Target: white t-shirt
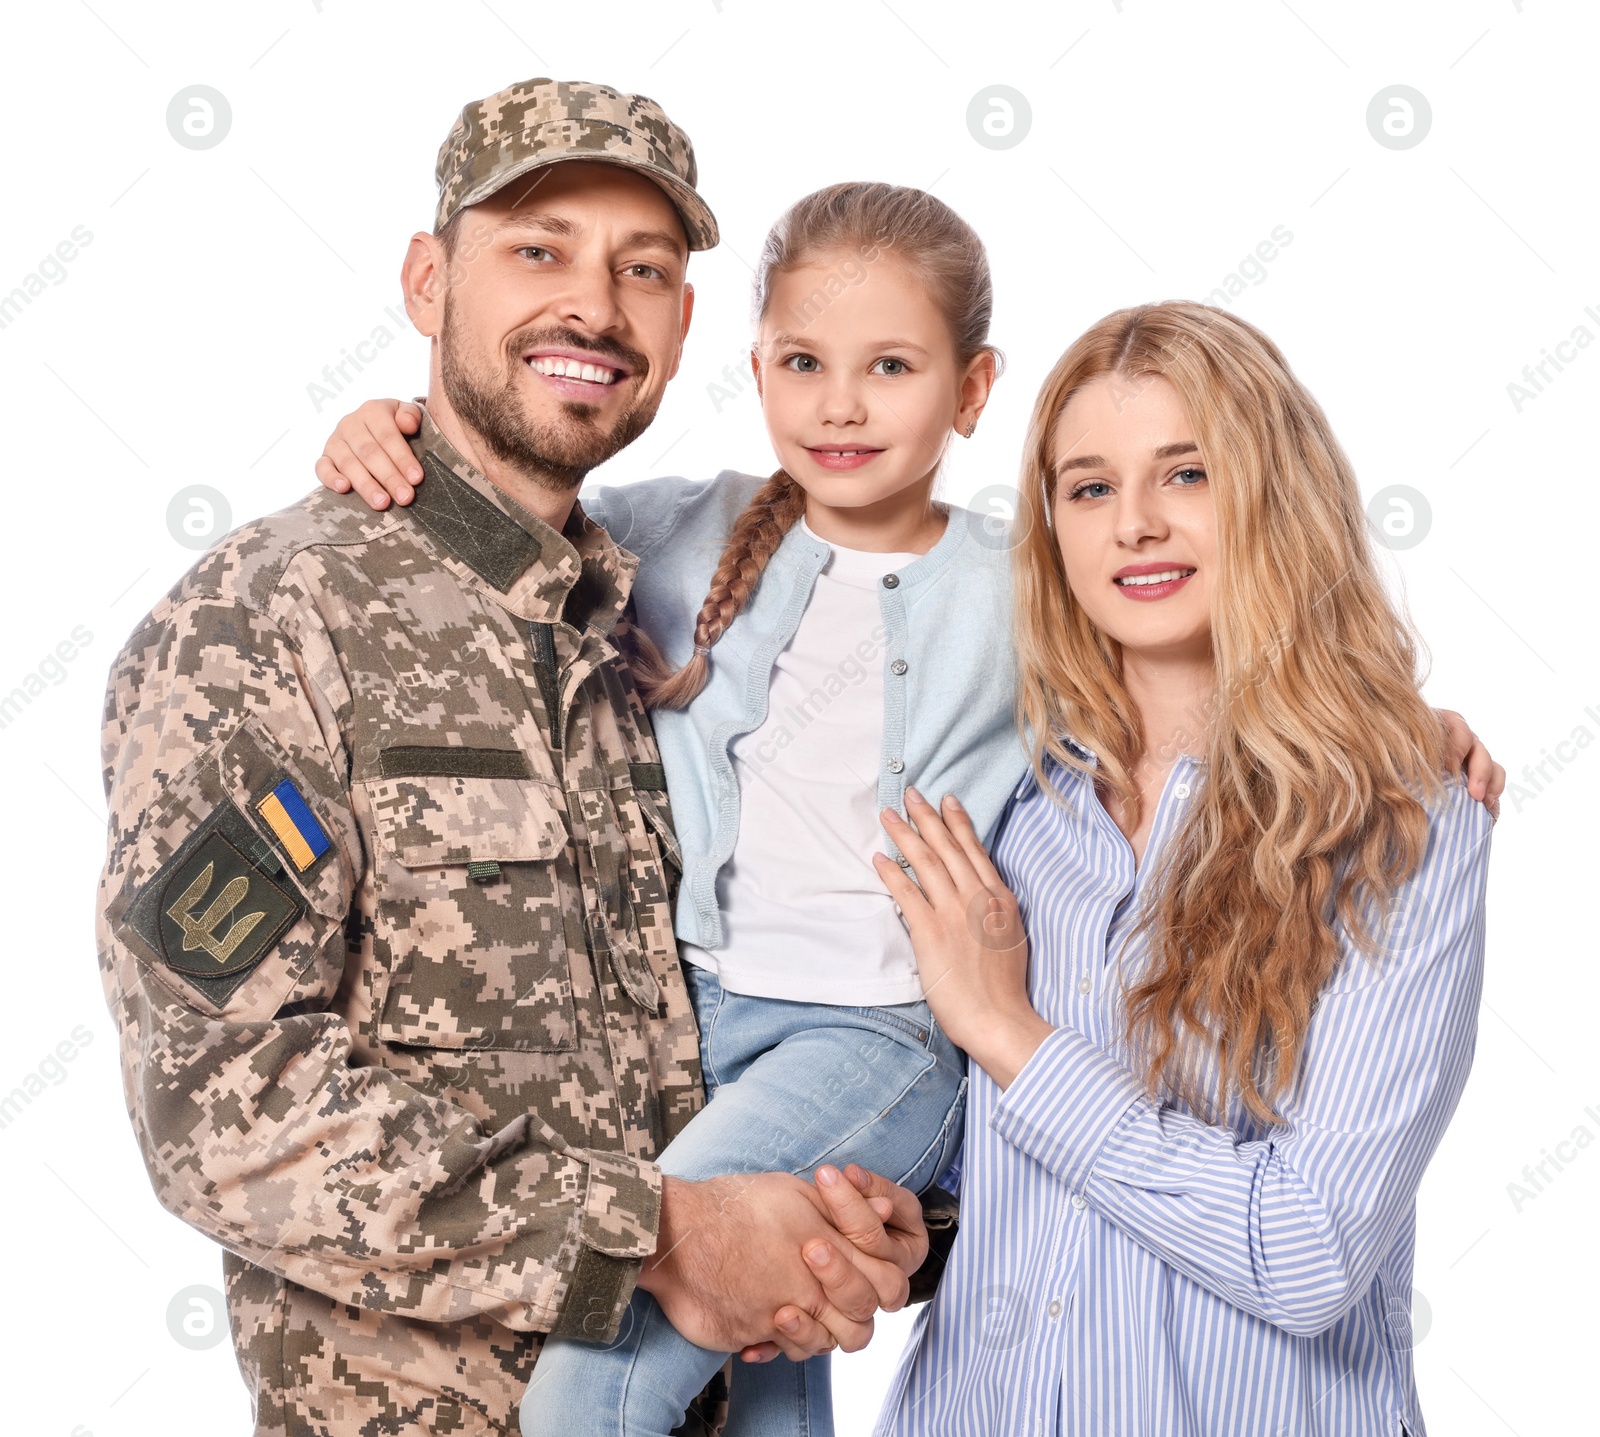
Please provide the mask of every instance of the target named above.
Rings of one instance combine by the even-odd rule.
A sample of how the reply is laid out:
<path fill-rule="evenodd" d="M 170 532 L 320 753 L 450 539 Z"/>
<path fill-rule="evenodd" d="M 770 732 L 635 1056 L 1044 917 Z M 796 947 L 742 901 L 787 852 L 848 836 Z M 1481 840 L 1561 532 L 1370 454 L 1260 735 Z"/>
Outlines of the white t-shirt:
<path fill-rule="evenodd" d="M 731 744 L 731 757 L 741 790 L 741 815 L 735 849 L 717 879 L 725 942 L 715 953 L 684 943 L 684 960 L 713 972 L 730 992 L 838 1005 L 876 1006 L 918 1001 L 923 997 L 907 929 L 871 864 L 871 854 L 888 850 L 876 803 L 883 730 L 886 634 L 878 597 L 882 577 L 915 561 L 915 554 L 866 552 L 834 546 L 790 643 L 775 660 L 765 722 Z"/>

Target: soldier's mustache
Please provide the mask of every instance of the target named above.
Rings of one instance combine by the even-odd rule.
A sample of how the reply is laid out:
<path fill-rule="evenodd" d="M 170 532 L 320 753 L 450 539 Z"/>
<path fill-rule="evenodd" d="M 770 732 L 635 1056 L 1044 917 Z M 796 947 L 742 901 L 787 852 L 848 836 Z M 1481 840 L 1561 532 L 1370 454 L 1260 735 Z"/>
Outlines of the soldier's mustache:
<path fill-rule="evenodd" d="M 620 367 L 626 369 L 630 378 L 641 379 L 649 372 L 650 362 L 645 355 L 612 339 L 584 334 L 559 326 L 522 331 L 513 337 L 508 347 L 514 363 L 520 364 L 523 356 L 533 349 L 545 347 L 559 347 L 592 353 L 600 360 L 613 362 L 609 367 Z"/>

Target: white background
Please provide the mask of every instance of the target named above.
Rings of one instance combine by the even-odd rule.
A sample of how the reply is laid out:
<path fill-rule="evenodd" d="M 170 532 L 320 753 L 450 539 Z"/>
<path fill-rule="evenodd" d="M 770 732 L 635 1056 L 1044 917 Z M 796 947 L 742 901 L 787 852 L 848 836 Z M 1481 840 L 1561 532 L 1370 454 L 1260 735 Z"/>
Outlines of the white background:
<path fill-rule="evenodd" d="M 1580 1126 L 1600 1138 L 1593 920 L 1600 745 L 1565 749 L 1572 762 L 1522 776 L 1579 727 L 1599 738 L 1593 417 L 1600 347 L 1585 350 L 1518 411 L 1506 387 L 1581 323 L 1600 338 L 1594 101 L 1600 30 L 1593 5 L 1537 0 L 1051 3 L 718 3 L 433 5 L 281 0 L 244 6 L 82 2 L 8 10 L 1 108 L 9 137 L 0 296 L 82 225 L 93 238 L 0 332 L 7 514 L 0 696 L 25 679 L 80 624 L 93 638 L 5 728 L 6 1030 L 0 1098 L 83 1024 L 92 1041 L 2 1127 L 6 1428 L 31 1435 L 246 1433 L 250 1414 L 228 1344 L 190 1351 L 169 1335 L 168 1303 L 188 1285 L 220 1286 L 217 1251 L 154 1203 L 123 1111 L 112 1030 L 97 981 L 90 908 L 104 825 L 97 742 L 104 673 L 123 636 L 196 556 L 169 532 L 168 503 L 189 484 L 219 489 L 237 523 L 302 494 L 338 404 L 318 410 L 307 385 L 390 317 L 406 237 L 431 222 L 433 154 L 461 103 L 533 74 L 592 79 L 655 96 L 691 132 L 726 243 L 691 265 L 700 298 L 685 365 L 651 431 L 604 471 L 608 479 L 771 466 L 753 390 L 719 402 L 707 388 L 747 344 L 748 262 L 784 205 L 825 182 L 870 177 L 929 187 L 971 219 L 990 247 L 998 286 L 995 335 L 1011 362 L 977 438 L 954 449 L 945 488 L 955 501 L 1015 477 L 1023 420 L 1049 363 L 1084 326 L 1112 308 L 1151 298 L 1208 296 L 1277 225 L 1294 236 L 1234 307 L 1277 339 L 1330 413 L 1370 496 L 1399 483 L 1426 496 L 1432 524 L 1393 564 L 1433 656 L 1432 698 L 1465 711 L 1518 779 L 1495 838 L 1486 989 L 1474 1075 L 1420 1194 L 1416 1357 L 1424 1407 L 1435 1435 L 1593 1431 L 1600 1143 L 1576 1149 L 1519 1208 L 1507 1187 Z M 840 1432 L 866 1432 L 905 1324 L 891 1320 L 869 1352 L 839 1364 Z M 1398 82 L 1427 96 L 1432 130 L 1410 150 L 1381 146 L 1364 118 L 1373 95 Z M 193 151 L 168 133 L 168 102 L 197 83 L 223 93 L 233 117 L 221 144 Z M 1023 93 L 1032 128 L 1012 149 L 985 148 L 967 129 L 968 102 L 996 83 Z M 345 391 L 350 400 L 421 390 L 426 348 L 407 331 Z"/>

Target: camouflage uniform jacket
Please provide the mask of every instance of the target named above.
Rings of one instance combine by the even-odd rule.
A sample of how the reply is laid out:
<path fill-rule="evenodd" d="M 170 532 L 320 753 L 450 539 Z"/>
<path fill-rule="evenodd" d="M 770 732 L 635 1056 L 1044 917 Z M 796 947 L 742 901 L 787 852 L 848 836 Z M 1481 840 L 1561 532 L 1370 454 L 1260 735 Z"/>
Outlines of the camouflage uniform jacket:
<path fill-rule="evenodd" d="M 517 506 L 467 464 L 428 419 L 415 446 L 429 476 L 409 510 L 373 514 L 358 498 L 321 492 L 228 536 L 157 605 L 115 660 L 102 740 L 111 821 L 97 935 L 107 1000 L 120 1032 L 126 1099 L 154 1188 L 164 1206 L 223 1245 L 232 1330 L 261 1434 L 509 1433 L 544 1332 L 613 1337 L 657 1228 L 660 1177 L 651 1160 L 702 1103 L 695 1030 L 670 927 L 676 851 L 655 741 L 615 642 L 637 562 L 577 508 L 560 535 Z"/>

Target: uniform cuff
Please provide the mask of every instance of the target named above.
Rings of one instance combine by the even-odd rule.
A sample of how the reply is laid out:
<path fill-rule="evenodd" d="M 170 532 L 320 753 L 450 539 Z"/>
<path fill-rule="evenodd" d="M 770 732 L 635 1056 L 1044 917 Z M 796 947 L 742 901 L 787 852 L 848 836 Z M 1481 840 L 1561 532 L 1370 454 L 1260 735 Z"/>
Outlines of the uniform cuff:
<path fill-rule="evenodd" d="M 994 1133 L 1044 1166 L 1075 1193 L 1082 1191 L 1106 1142 L 1130 1109 L 1147 1099 L 1143 1085 L 1128 1070 L 1076 1030 L 1063 1025 L 1044 1041 L 1003 1094 L 990 1123 Z"/>
<path fill-rule="evenodd" d="M 588 1179 L 577 1232 L 581 1246 L 552 1335 L 602 1343 L 615 1340 L 638 1279 L 642 1259 L 656 1250 L 660 1212 L 662 1177 L 656 1165 L 616 1154 L 585 1151 Z"/>
<path fill-rule="evenodd" d="M 662 1174 L 656 1164 L 614 1153 L 586 1150 L 582 1153 L 588 1165 L 588 1179 L 579 1232 L 580 1241 L 587 1247 L 608 1256 L 642 1258 L 654 1253 L 659 1223 L 662 1183 Z"/>

